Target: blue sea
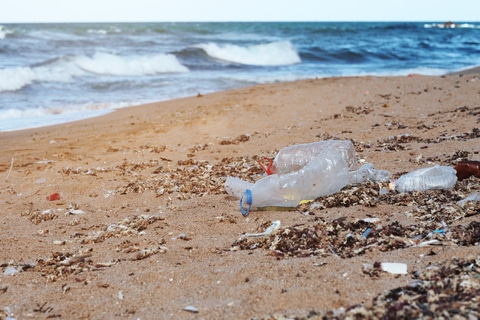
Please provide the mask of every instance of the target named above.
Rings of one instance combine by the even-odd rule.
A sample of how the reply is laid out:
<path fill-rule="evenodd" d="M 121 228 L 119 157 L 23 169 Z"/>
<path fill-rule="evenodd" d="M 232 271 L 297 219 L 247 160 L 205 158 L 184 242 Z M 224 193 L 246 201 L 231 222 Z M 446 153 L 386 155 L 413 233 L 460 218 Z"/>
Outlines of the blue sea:
<path fill-rule="evenodd" d="M 122 107 L 267 83 L 313 78 L 374 75 L 381 76 L 419 74 L 440 75 L 480 65 L 480 22 L 464 22 L 448 27 L 441 23 L 426 22 L 412 23 L 388 22 L 383 23 L 361 22 L 280 22 L 230 23 L 127 23 L 63 24 L 0 24 L 0 132 L 44 126 L 97 116 Z"/>

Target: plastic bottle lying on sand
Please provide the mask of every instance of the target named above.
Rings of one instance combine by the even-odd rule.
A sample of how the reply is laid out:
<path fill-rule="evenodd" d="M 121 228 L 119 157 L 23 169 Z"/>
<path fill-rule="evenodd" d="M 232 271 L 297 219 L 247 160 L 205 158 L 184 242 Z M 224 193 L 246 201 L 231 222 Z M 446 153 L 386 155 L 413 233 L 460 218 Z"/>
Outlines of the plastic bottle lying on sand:
<path fill-rule="evenodd" d="M 312 158 L 317 157 L 320 153 L 329 148 L 334 148 L 342 155 L 346 162 L 349 170 L 355 170 L 357 167 L 355 148 L 350 140 L 327 140 L 325 141 L 321 141 L 305 144 L 300 144 L 287 147 L 280 150 L 276 156 L 270 169 L 267 173 L 271 174 L 275 173 L 279 174 L 283 174 L 297 171 L 308 164 Z"/>
<path fill-rule="evenodd" d="M 303 200 L 312 200 L 318 197 L 335 193 L 345 186 L 349 180 L 349 174 L 347 164 L 344 158 L 337 150 L 331 148 L 323 151 L 320 157 L 316 157 L 312 158 L 309 163 L 299 170 L 284 174 L 271 174 L 257 181 L 251 188 L 245 190 L 240 201 L 240 207 L 243 215 L 246 216 L 249 212 L 252 206 L 258 208 L 275 206 L 276 207 L 295 207 Z"/>
<path fill-rule="evenodd" d="M 228 177 L 225 182 L 224 187 L 226 191 L 228 194 L 237 198 L 241 198 L 246 190 L 252 188 L 254 184 L 235 177 Z"/>
<path fill-rule="evenodd" d="M 367 164 L 358 170 L 350 172 L 344 157 L 336 148 L 328 148 L 319 153 L 317 157 L 311 158 L 307 165 L 296 171 L 284 174 L 271 174 L 259 180 L 254 184 L 249 183 L 237 178 L 228 178 L 225 184 L 225 189 L 229 194 L 240 198 L 240 208 L 244 216 L 248 215 L 251 207 L 261 208 L 266 207 L 295 207 L 303 200 L 313 200 L 319 197 L 334 194 L 348 184 L 358 184 L 370 179 L 378 181 L 387 181 L 390 177 L 390 172 L 383 170 L 375 170 L 371 164 Z"/>
<path fill-rule="evenodd" d="M 399 192 L 421 191 L 430 190 L 438 190 L 443 189 L 448 190 L 453 189 L 457 181 L 456 171 L 452 168 L 447 166 L 440 166 L 436 165 L 433 167 L 424 168 L 413 171 L 402 176 L 395 182 L 395 189 Z"/>

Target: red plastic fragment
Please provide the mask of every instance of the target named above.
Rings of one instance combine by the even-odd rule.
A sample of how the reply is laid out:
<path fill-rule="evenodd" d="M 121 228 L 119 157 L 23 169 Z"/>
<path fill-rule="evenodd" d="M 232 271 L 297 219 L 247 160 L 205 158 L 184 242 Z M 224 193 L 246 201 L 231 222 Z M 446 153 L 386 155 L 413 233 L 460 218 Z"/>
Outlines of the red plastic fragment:
<path fill-rule="evenodd" d="M 267 174 L 267 175 L 271 175 L 271 174 L 275 173 L 275 169 L 273 166 L 273 160 L 268 158 L 262 158 L 262 159 L 258 161 L 258 162 L 261 167 Z M 266 161 L 268 162 L 268 166 L 266 166 L 260 161 Z"/>
<path fill-rule="evenodd" d="M 58 193 L 54 193 L 49 196 L 47 196 L 47 200 L 51 201 L 55 201 L 60 200 L 60 194 Z"/>

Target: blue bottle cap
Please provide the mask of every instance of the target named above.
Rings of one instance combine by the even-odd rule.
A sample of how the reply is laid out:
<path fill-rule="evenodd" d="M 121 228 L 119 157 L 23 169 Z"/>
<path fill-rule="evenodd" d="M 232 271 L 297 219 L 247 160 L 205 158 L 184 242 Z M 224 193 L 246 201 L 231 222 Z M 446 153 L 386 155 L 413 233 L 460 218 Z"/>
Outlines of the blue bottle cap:
<path fill-rule="evenodd" d="M 240 209 L 242 213 L 242 214 L 245 218 L 249 213 L 252 205 L 252 195 L 251 190 L 247 189 L 246 189 L 244 194 L 240 200 Z M 245 209 L 243 206 L 243 202 L 245 196 L 246 205 L 249 206 Z"/>

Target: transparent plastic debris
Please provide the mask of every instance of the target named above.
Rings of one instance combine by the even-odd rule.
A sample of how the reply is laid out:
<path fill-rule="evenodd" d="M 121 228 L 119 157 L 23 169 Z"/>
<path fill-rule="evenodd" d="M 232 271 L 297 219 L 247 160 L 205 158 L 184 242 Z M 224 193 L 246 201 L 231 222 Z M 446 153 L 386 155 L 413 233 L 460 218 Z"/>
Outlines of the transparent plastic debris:
<path fill-rule="evenodd" d="M 237 198 L 241 198 L 246 189 L 250 189 L 253 187 L 253 183 L 248 182 L 236 177 L 228 177 L 226 180 L 224 187 L 226 191 L 228 194 Z"/>
<path fill-rule="evenodd" d="M 452 190 L 457 181 L 456 171 L 452 167 L 435 165 L 436 166 L 416 170 L 402 176 L 395 182 L 395 189 L 399 192 L 421 191 L 432 190 Z"/>
<path fill-rule="evenodd" d="M 276 220 L 272 222 L 272 223 L 264 232 L 258 233 L 246 233 L 242 235 L 239 239 L 240 240 L 246 237 L 258 237 L 267 236 L 271 234 L 280 228 L 280 224 L 281 224 L 279 220 Z"/>
<path fill-rule="evenodd" d="M 480 201 L 480 194 L 479 192 L 475 192 L 464 199 L 457 202 L 457 205 L 463 207 L 467 202 L 472 201 Z"/>
<path fill-rule="evenodd" d="M 407 265 L 404 263 L 396 263 L 386 262 L 382 262 L 381 265 L 381 269 L 386 272 L 393 274 L 407 274 Z"/>
<path fill-rule="evenodd" d="M 5 269 L 3 274 L 7 276 L 8 275 L 13 275 L 19 272 L 19 270 L 12 266 L 9 266 Z"/>
<path fill-rule="evenodd" d="M 384 182 L 389 181 L 391 177 L 391 173 L 386 170 L 376 170 L 370 162 L 366 164 L 362 165 L 360 169 L 350 172 L 349 184 L 359 184 L 363 183 L 368 180 L 379 182 Z"/>
<path fill-rule="evenodd" d="M 330 195 L 336 193 L 348 184 L 356 184 L 364 182 L 368 179 L 382 181 L 389 180 L 390 172 L 383 170 L 375 170 L 372 165 L 368 164 L 357 170 L 351 172 L 343 154 L 334 146 L 323 150 L 313 157 L 309 158 L 309 162 L 298 170 L 283 174 L 272 174 L 264 177 L 253 184 L 237 178 L 228 178 L 225 184 L 225 190 L 231 195 L 240 198 L 240 208 L 244 216 L 248 215 L 251 208 L 280 207 L 293 208 L 297 206 L 303 201 L 312 201 L 319 197 Z"/>
<path fill-rule="evenodd" d="M 353 144 L 350 140 L 327 140 L 325 141 L 320 141 L 311 143 L 295 145 L 283 148 L 279 151 L 274 160 L 271 169 L 271 173 L 284 174 L 300 170 L 302 168 L 308 164 L 313 158 L 318 157 L 325 149 L 334 148 L 341 154 L 345 161 L 349 170 L 353 170 L 357 169 L 356 154 Z"/>

